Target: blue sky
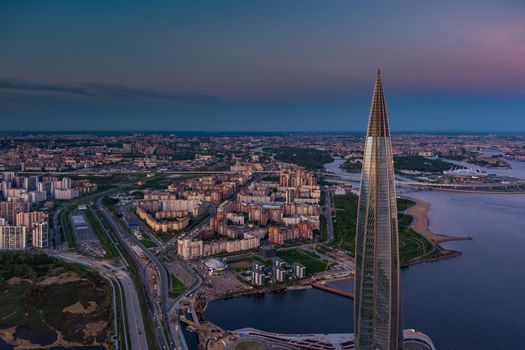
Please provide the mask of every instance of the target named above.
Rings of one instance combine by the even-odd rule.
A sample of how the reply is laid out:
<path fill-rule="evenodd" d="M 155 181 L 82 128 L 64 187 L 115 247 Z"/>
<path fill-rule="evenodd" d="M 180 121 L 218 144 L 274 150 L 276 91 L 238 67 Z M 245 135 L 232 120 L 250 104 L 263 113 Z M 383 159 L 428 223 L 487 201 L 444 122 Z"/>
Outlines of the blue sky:
<path fill-rule="evenodd" d="M 376 68 L 381 67 L 393 131 L 525 131 L 525 2 L 505 0 L 409 1 L 312 1 L 308 0 L 136 1 L 93 0 L 87 1 L 27 1 L 0 2 L 0 117 L 3 130 L 192 130 L 215 131 L 360 131 L 365 129 Z"/>

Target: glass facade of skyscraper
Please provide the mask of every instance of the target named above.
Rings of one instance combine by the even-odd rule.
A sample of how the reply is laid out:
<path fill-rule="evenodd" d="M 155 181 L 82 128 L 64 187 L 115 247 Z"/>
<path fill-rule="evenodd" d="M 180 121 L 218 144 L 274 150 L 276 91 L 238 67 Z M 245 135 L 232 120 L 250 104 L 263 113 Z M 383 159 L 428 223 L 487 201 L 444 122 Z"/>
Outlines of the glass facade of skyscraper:
<path fill-rule="evenodd" d="M 403 345 L 401 326 L 399 273 L 399 246 L 394 169 L 390 135 L 387 114 L 380 73 L 378 72 L 374 91 L 364 153 L 357 224 L 356 243 L 355 323 L 356 348 L 364 350 L 402 349 Z"/>

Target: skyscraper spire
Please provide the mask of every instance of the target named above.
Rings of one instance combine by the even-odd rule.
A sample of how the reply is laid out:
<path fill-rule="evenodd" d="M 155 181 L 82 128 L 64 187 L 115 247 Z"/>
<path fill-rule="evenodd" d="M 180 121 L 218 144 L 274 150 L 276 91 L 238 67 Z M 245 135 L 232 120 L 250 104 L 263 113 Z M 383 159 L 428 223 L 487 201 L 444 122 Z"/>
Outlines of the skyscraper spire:
<path fill-rule="evenodd" d="M 387 113 L 380 73 L 378 71 L 373 95 L 363 161 L 356 236 L 356 255 L 355 300 L 354 309 L 356 349 L 365 350 L 400 350 L 403 346 L 401 323 L 399 275 L 399 244 L 395 184 L 391 143 Z"/>
<path fill-rule="evenodd" d="M 381 79 L 380 69 L 377 70 L 376 80 L 373 94 L 368 130 L 368 136 L 381 136 L 385 137 L 390 135 L 386 107 Z"/>

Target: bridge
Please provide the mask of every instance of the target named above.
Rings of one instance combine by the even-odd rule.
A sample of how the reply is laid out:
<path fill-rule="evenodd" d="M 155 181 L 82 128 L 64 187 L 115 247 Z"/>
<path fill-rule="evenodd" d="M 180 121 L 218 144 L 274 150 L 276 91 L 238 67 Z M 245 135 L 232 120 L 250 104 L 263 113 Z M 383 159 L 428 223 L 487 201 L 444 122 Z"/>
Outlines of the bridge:
<path fill-rule="evenodd" d="M 525 181 L 493 182 L 495 183 L 485 182 L 443 183 L 415 181 L 405 178 L 396 176 L 396 187 L 409 187 L 421 189 L 436 189 L 454 191 L 502 191 L 525 192 Z M 351 175 L 331 174 L 331 177 L 342 180 L 347 181 L 359 182 L 359 179 Z"/>
<path fill-rule="evenodd" d="M 471 182 L 467 183 L 432 183 L 428 182 L 406 181 L 397 181 L 398 186 L 406 186 L 419 188 L 424 189 L 436 189 L 456 191 L 494 191 L 498 190 L 503 191 L 525 191 L 525 181 L 520 181 L 500 183 L 475 183 Z"/>

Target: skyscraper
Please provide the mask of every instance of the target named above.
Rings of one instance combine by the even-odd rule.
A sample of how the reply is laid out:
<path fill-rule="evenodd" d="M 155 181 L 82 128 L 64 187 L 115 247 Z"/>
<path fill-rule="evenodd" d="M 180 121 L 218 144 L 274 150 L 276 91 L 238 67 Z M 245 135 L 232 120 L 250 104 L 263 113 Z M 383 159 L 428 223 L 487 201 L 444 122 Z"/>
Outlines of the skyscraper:
<path fill-rule="evenodd" d="M 386 107 L 380 73 L 378 70 L 372 101 L 363 161 L 356 236 L 356 256 L 355 301 L 354 308 L 356 349 L 364 350 L 391 349 L 403 349 L 403 339 L 401 325 L 400 296 L 399 244 L 395 184 L 391 141 Z"/>

